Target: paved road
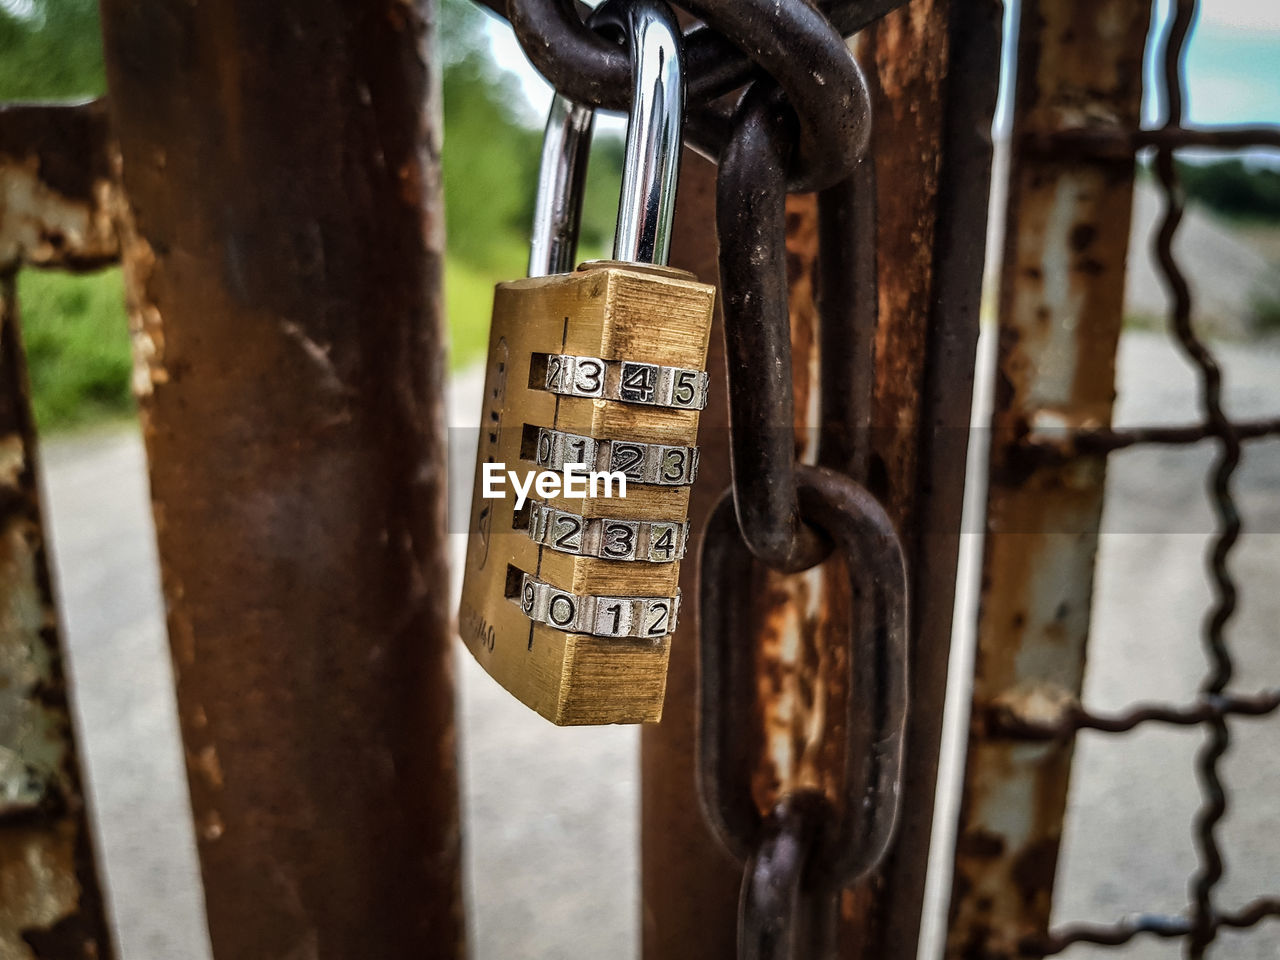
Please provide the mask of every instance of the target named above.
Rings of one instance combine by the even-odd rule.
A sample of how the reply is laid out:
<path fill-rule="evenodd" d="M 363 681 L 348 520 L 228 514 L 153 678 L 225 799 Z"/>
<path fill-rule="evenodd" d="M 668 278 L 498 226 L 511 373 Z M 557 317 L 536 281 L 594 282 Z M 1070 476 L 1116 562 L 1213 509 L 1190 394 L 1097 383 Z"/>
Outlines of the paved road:
<path fill-rule="evenodd" d="M 120 431 L 51 441 L 44 458 L 73 674 L 123 960 L 204 960 L 208 957 L 163 630 L 141 450 L 136 432 Z M 637 933 L 637 737 L 635 729 L 554 729 L 511 701 L 459 650 L 472 936 L 477 960 L 611 960 L 633 956 Z M 1211 521 L 1202 492 L 1209 451 L 1138 450 L 1116 455 L 1111 476 L 1086 700 L 1097 708 L 1117 707 L 1134 696 L 1189 696 L 1205 666 L 1195 632 L 1208 596 L 1200 565 Z M 1071 812 L 1060 876 L 1059 919 L 1104 918 L 1139 909 L 1178 910 L 1185 900 L 1185 877 L 1195 864 L 1188 825 L 1197 799 L 1190 764 L 1199 733 L 1155 730 L 1122 738 L 1082 737 L 1071 795 Z M 1274 630 L 1280 619 L 1280 441 L 1252 446 L 1236 484 L 1249 529 L 1232 567 L 1248 588 L 1233 634 L 1242 689 L 1280 683 L 1280 650 Z M 1280 889 L 1280 768 L 1275 720 L 1246 722 L 1225 768 L 1238 801 L 1222 834 L 1232 868 L 1224 887 L 1224 903 Z M 1121 356 L 1121 422 L 1179 422 L 1192 418 L 1189 372 L 1163 339 L 1147 333 L 1126 336 Z M 1256 348 L 1224 348 L 1233 413 L 1243 415 L 1280 411 L 1280 352 Z M 1218 956 L 1254 960 L 1280 956 L 1280 924 L 1254 939 L 1228 938 Z M 976 535 L 966 537 L 967 589 L 958 618 L 961 640 L 971 636 Z M 465 425 L 478 407 L 475 376 L 455 385 L 454 424 Z M 1130 955 L 1145 960 L 1175 957 L 1176 947 L 1153 941 Z M 955 676 L 962 678 L 967 650 L 959 644 Z M 470 457 L 461 451 L 459 473 L 468 476 Z M 956 770 L 954 745 L 944 772 Z M 1095 955 L 1078 949 L 1072 960 Z"/>

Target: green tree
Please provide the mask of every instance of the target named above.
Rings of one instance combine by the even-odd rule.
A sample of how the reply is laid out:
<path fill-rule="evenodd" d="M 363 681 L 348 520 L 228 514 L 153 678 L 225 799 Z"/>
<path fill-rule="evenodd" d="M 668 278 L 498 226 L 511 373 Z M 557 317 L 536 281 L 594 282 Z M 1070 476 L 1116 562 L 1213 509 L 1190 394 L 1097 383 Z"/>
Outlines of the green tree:
<path fill-rule="evenodd" d="M 105 90 L 97 0 L 0 0 L 0 101 L 81 98 L 101 95 Z"/>
<path fill-rule="evenodd" d="M 524 247 L 528 229 L 528 198 L 535 184 L 539 149 L 539 134 L 523 123 L 518 111 L 524 98 L 513 75 L 494 64 L 484 26 L 485 15 L 466 0 L 444 0 L 441 9 L 441 52 L 444 63 L 444 124 L 443 171 L 448 247 L 450 254 L 479 269 L 496 269 L 510 277 L 519 276 L 524 266 Z"/>
<path fill-rule="evenodd" d="M 1236 220 L 1273 223 L 1280 222 L 1280 171 L 1270 166 L 1247 162 L 1241 159 L 1231 159 L 1213 162 L 1184 162 L 1178 164 L 1180 180 L 1188 198 L 1205 206 L 1222 216 Z"/>
<path fill-rule="evenodd" d="M 448 241 L 451 254 L 478 268 L 496 269 L 509 277 L 519 276 L 524 268 L 533 209 L 542 129 L 528 113 L 518 79 L 493 61 L 485 28 L 486 15 L 468 0 L 443 0 L 441 11 L 441 49 L 443 61 L 445 142 L 443 159 Z M 619 136 L 600 134 L 593 145 L 588 174 L 581 233 L 582 259 L 606 255 L 611 246 L 623 149 Z"/>

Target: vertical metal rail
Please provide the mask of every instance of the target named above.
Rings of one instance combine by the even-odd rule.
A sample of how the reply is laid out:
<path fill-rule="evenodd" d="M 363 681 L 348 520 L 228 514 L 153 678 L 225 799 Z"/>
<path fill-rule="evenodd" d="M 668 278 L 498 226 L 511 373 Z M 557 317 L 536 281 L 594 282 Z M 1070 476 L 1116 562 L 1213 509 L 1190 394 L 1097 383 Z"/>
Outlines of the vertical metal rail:
<path fill-rule="evenodd" d="M 1001 14 L 995 2 L 955 10 L 944 0 L 918 0 L 863 35 L 859 49 L 871 75 L 881 74 L 872 149 L 877 173 L 860 176 L 850 218 L 819 216 L 813 196 L 787 199 L 787 245 L 797 442 L 802 459 L 813 461 L 819 437 L 885 500 L 911 547 L 915 597 L 914 695 L 923 707 L 911 728 L 903 830 L 892 860 L 871 883 L 843 895 L 839 956 L 870 957 L 911 948 L 918 931 L 933 804 L 975 346 Z M 844 639 L 826 636 L 833 625 L 848 622 L 850 597 L 838 564 L 793 577 L 769 574 L 741 591 L 756 612 L 761 756 L 752 789 L 762 811 L 785 789 L 810 788 L 838 795 L 843 746 Z M 716 960 L 736 956 L 732 933 L 740 874 L 711 840 L 691 803 L 694 631 L 674 646 L 663 725 L 643 734 L 645 960 L 695 956 Z M 702 420 L 704 504 L 695 495 L 691 518 L 699 530 L 718 489 L 707 468 L 721 463 L 720 480 L 727 481 L 726 419 L 714 399 Z M 700 213 L 677 228 L 674 264 L 714 277 L 715 259 L 708 194 Z M 812 421 L 821 377 L 848 379 L 853 389 L 848 398 L 864 419 L 834 431 Z M 820 357 L 817 300 L 826 297 L 826 313 L 849 323 L 847 357 Z M 822 263 L 820 237 L 839 238 L 872 276 L 852 277 L 853 264 Z M 680 203 L 691 210 L 687 175 Z M 823 207 L 838 209 L 834 190 Z"/>
<path fill-rule="evenodd" d="M 98 266 L 116 259 L 117 247 L 109 209 L 114 190 L 109 168 L 104 112 L 96 105 L 75 106 L 0 106 L 0 357 L 0 792 L 0 956 L 10 960 L 66 960 L 75 956 L 109 960 L 114 955 L 97 868 L 63 666 L 63 644 L 45 540 L 36 442 L 18 312 L 16 273 L 24 265 L 73 270 Z"/>
<path fill-rule="evenodd" d="M 643 960 L 675 960 L 682 957 L 728 960 L 736 956 L 736 922 L 742 870 L 723 849 L 703 818 L 697 799 L 695 753 L 698 594 L 696 562 L 685 562 L 681 572 L 682 602 L 689 614 L 683 615 L 673 641 L 662 724 L 645 726 L 641 735 L 641 946 Z M 703 281 L 714 282 L 718 271 L 715 223 L 715 166 L 686 148 L 682 162 L 670 265 L 691 271 Z M 689 516 L 695 538 L 700 538 L 721 491 L 729 482 L 728 411 L 723 387 L 713 389 L 699 422 L 699 482 L 692 488 Z M 723 316 L 717 301 L 707 363 L 716 384 L 724 385 Z"/>
<path fill-rule="evenodd" d="M 982 596 L 970 734 L 958 837 L 948 957 L 1013 957 L 1029 931 L 1044 930 L 1048 916 L 1071 758 L 1071 743 L 1017 744 L 991 729 L 997 712 L 1027 716 L 1080 694 L 1091 603 L 1093 571 L 1105 478 L 1105 458 L 1087 456 L 1066 464 L 1040 462 L 1026 454 L 1028 441 L 1038 430 L 1110 423 L 1116 345 L 1120 329 L 1134 169 L 1133 158 L 1080 158 L 1033 147 L 1034 136 L 1089 124 L 1123 129 L 1136 125 L 1139 115 L 1143 42 L 1150 14 L 1147 5 L 1114 0 L 1027 0 L 1022 9 L 999 315 L 996 408 L 993 413 Z"/>
<path fill-rule="evenodd" d="M 444 228 L 439 187 L 440 105 L 430 0 L 369 5 L 361 0 L 226 0 L 177 6 L 152 0 L 104 0 L 102 17 L 110 101 L 129 205 L 122 213 L 123 253 L 179 708 L 213 950 L 219 959 L 455 957 L 464 954 L 444 520 L 443 339 L 440 296 Z"/>
<path fill-rule="evenodd" d="M 871 154 L 877 161 L 880 313 L 876 345 L 876 388 L 872 411 L 872 456 L 867 481 L 897 521 L 908 551 L 912 621 L 910 710 L 907 733 L 905 775 L 898 838 L 886 864 L 864 889 L 845 896 L 843 957 L 873 958 L 914 951 L 919 937 L 932 825 L 948 666 L 985 244 L 992 154 L 991 131 L 999 77 L 1002 6 L 998 1 L 916 0 L 869 30 L 874 59 L 873 107 L 876 127 Z M 863 920 L 856 920 L 858 896 L 871 905 Z"/>

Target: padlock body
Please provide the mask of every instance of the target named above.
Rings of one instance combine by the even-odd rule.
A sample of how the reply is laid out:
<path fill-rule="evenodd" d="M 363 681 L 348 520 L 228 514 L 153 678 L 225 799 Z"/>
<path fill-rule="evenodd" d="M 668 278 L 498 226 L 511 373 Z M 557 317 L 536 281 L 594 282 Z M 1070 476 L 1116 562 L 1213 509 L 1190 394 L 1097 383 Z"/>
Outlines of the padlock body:
<path fill-rule="evenodd" d="M 661 716 L 671 635 L 679 610 L 661 600 L 678 598 L 679 554 L 693 551 L 686 530 L 690 482 L 695 471 L 700 381 L 692 373 L 704 371 L 715 289 L 680 271 L 611 262 L 585 265 L 572 273 L 520 280 L 496 287 L 459 622 L 461 638 L 484 668 L 512 694 L 552 722 L 563 725 L 657 721 Z M 531 486 L 522 511 L 507 470 L 527 479 L 582 456 L 595 468 L 627 467 L 626 497 L 608 496 L 602 481 L 594 497 L 542 496 Z M 485 463 L 501 465 L 503 482 L 486 484 Z"/>

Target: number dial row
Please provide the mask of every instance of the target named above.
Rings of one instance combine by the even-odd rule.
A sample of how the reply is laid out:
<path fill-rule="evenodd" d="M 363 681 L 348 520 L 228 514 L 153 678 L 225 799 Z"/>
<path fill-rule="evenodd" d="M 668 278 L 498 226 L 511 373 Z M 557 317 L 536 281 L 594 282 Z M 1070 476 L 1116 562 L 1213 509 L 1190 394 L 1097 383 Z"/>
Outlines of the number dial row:
<path fill-rule="evenodd" d="M 556 394 L 592 398 L 599 398 L 631 403 L 672 407 L 677 409 L 702 410 L 706 407 L 710 376 L 703 371 L 632 361 L 608 361 L 594 357 L 554 354 L 546 357 L 545 389 Z"/>
<path fill-rule="evenodd" d="M 676 627 L 680 597 L 636 597 L 580 596 L 558 589 L 528 574 L 523 574 L 519 602 L 522 610 L 531 620 L 568 632 L 590 634 L 603 637 L 657 639 L 672 633 Z"/>
<path fill-rule="evenodd" d="M 530 538 L 535 542 L 567 554 L 621 561 L 640 561 L 662 563 L 679 561 L 685 555 L 689 529 L 688 522 L 629 520 L 614 518 L 586 518 L 577 514 L 556 509 L 532 500 L 528 508 L 527 527 Z"/>
<path fill-rule="evenodd" d="M 696 479 L 699 456 L 697 448 L 618 440 L 598 440 L 591 437 L 540 427 L 538 431 L 535 460 L 538 465 L 557 471 L 563 470 L 565 464 L 585 464 L 588 470 L 621 472 L 630 482 L 674 486 L 690 485 Z"/>

